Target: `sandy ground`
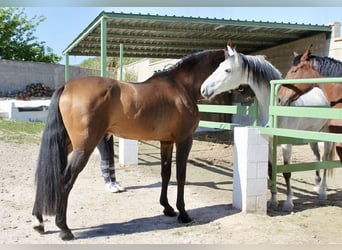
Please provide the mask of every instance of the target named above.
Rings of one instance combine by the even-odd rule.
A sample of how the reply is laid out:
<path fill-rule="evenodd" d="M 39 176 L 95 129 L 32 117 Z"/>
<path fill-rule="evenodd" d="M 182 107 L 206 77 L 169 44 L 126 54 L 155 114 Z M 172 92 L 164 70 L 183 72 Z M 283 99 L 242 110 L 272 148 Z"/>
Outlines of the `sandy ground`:
<path fill-rule="evenodd" d="M 202 141 L 203 137 L 195 139 L 189 160 L 185 196 L 186 208 L 194 222 L 186 225 L 179 223 L 175 217 L 170 218 L 163 215 L 159 200 L 161 182 L 160 169 L 159 144 L 155 142 L 139 142 L 139 166 L 116 166 L 117 176 L 121 184 L 127 188 L 126 192 L 114 194 L 105 192 L 103 180 L 100 174 L 98 154 L 94 153 L 83 172 L 79 176 L 69 199 L 68 223 L 77 239 L 66 244 L 138 243 L 143 244 L 164 244 L 168 243 L 189 244 L 245 244 L 273 243 L 290 244 L 342 243 L 341 231 L 342 227 L 342 169 L 335 169 L 333 177 L 328 179 L 328 201 L 321 202 L 312 191 L 314 176 L 313 171 L 294 173 L 292 181 L 295 195 L 294 201 L 295 205 L 293 213 L 283 213 L 281 209 L 268 211 L 266 215 L 245 214 L 232 207 L 232 154 L 233 148 L 231 144 L 213 143 L 218 139 L 210 135 L 205 135 L 207 141 Z M 33 144 L 17 144 L 0 142 L 0 216 L 1 220 L 0 231 L 0 244 L 23 243 L 28 244 L 65 243 L 59 239 L 59 229 L 55 226 L 53 217 L 46 217 L 45 227 L 46 232 L 43 236 L 33 230 L 31 212 L 34 196 L 34 174 L 39 145 Z M 294 150 L 294 161 L 313 158 L 308 146 L 296 146 Z M 176 193 L 174 166 L 169 191 L 169 202 L 175 207 Z M 283 178 L 279 175 L 278 182 L 279 200 L 283 202 L 285 187 Z"/>

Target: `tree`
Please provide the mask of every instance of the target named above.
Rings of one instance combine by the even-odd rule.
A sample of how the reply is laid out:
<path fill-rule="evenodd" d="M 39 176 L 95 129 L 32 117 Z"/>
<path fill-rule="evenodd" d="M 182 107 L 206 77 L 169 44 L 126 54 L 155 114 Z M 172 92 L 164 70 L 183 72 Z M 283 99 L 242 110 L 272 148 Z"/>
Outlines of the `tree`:
<path fill-rule="evenodd" d="M 38 25 L 46 19 L 44 16 L 34 16 L 33 18 L 29 19 L 23 11 L 16 8 L 0 8 L 0 59 L 41 62 L 52 63 L 58 63 L 62 58 L 53 53 L 52 48 L 45 46 L 45 42 L 38 42 L 34 34 Z"/>

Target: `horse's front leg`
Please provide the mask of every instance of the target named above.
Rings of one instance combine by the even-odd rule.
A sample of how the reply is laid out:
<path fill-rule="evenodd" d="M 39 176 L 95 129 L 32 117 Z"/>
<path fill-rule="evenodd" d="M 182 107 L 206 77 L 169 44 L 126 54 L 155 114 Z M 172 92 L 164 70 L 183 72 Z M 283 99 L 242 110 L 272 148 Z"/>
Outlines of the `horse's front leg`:
<path fill-rule="evenodd" d="M 286 192 L 287 198 L 285 202 L 283 204 L 282 210 L 287 212 L 292 211 L 294 206 L 293 201 L 293 194 L 290 179 L 291 181 L 291 172 L 287 172 L 289 173 L 283 173 L 283 176 L 285 180 L 286 184 L 287 191 Z M 292 164 L 291 163 L 292 144 L 285 144 L 283 146 L 282 144 L 283 155 L 283 159 L 284 165 Z"/>
<path fill-rule="evenodd" d="M 163 211 L 166 216 L 176 216 L 176 212 L 174 210 L 170 205 L 168 201 L 167 193 L 169 181 L 171 176 L 171 168 L 172 158 L 173 146 L 173 142 L 161 142 L 160 146 L 161 158 L 161 168 L 162 186 L 160 198 L 160 204 L 164 207 L 164 211 Z"/>
<path fill-rule="evenodd" d="M 275 178 L 276 176 L 276 171 L 274 171 L 273 166 L 273 138 L 271 137 L 269 137 L 269 153 L 268 158 L 269 156 L 268 165 L 269 185 L 269 187 L 271 192 L 271 196 L 270 200 L 267 201 L 267 207 L 270 208 L 275 209 L 278 207 L 277 190 Z"/>
<path fill-rule="evenodd" d="M 314 190 L 319 196 L 319 199 L 324 200 L 328 199 L 327 198 L 327 192 L 326 194 L 327 184 L 326 180 L 327 172 L 329 170 L 325 169 L 324 168 L 323 177 L 317 184 L 317 180 L 316 183 Z M 334 150 L 335 150 L 334 147 L 335 143 L 329 142 L 324 142 L 324 152 L 322 160 L 325 161 L 330 160 L 334 160 L 335 155 Z M 333 173 L 332 171 L 333 169 L 330 170 L 331 175 Z"/>
<path fill-rule="evenodd" d="M 176 165 L 177 175 L 176 173 L 177 179 L 177 210 L 178 208 L 180 214 L 179 215 L 178 219 L 184 223 L 188 223 L 192 221 L 192 220 L 187 213 L 185 209 L 184 194 L 184 188 L 186 177 L 186 166 L 190 150 L 192 146 L 192 143 L 193 139 L 191 135 L 190 137 L 179 143 L 176 143 L 177 150 L 176 153 Z"/>

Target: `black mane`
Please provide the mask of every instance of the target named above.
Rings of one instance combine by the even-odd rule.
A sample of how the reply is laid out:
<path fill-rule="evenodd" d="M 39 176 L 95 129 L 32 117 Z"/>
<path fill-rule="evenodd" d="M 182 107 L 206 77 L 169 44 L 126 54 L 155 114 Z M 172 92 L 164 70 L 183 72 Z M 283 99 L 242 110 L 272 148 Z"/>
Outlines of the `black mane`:
<path fill-rule="evenodd" d="M 315 69 L 320 75 L 328 77 L 342 77 L 342 62 L 332 58 L 328 57 L 322 57 L 313 55 L 309 55 L 307 61 L 313 61 L 317 63 L 313 64 L 315 67 Z M 297 66 L 300 62 L 302 55 L 299 55 L 294 58 L 293 62 L 293 66 Z"/>
<path fill-rule="evenodd" d="M 202 51 L 196 52 L 195 53 L 188 55 L 184 57 L 179 61 L 173 65 L 161 70 L 155 72 L 152 77 L 159 76 L 170 73 L 171 71 L 176 70 L 181 67 L 191 67 L 199 62 L 203 57 L 207 56 L 208 52 L 213 51 L 211 50 L 206 50 Z"/>

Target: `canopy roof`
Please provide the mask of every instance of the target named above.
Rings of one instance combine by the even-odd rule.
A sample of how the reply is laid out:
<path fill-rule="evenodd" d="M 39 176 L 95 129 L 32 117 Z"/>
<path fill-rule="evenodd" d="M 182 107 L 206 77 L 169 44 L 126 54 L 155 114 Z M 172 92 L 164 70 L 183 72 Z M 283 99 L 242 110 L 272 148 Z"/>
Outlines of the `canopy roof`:
<path fill-rule="evenodd" d="M 171 58 L 179 58 L 197 51 L 208 49 L 223 48 L 229 38 L 231 39 L 240 52 L 248 54 L 300 39 L 323 33 L 330 37 L 331 31 L 331 26 L 325 25 L 297 24 L 254 21 L 246 21 L 227 19 L 219 19 L 154 15 L 117 13 L 111 12 L 102 12 L 93 21 L 63 52 L 65 54 L 81 56 L 101 56 L 101 20 L 105 18 L 107 25 L 107 56 L 118 57 L 120 52 L 120 43 L 124 45 L 125 57 Z"/>

